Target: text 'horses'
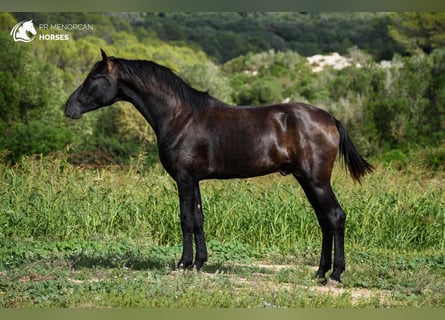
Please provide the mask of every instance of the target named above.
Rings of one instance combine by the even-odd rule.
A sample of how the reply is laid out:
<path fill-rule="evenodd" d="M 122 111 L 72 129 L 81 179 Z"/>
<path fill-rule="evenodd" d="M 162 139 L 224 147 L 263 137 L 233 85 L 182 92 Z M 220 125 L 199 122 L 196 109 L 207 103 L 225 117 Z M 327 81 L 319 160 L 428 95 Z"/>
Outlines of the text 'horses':
<path fill-rule="evenodd" d="M 203 227 L 203 218 L 199 181 L 206 179 L 246 178 L 278 172 L 284 175 L 292 174 L 300 184 L 314 209 L 322 231 L 322 249 L 317 277 L 325 279 L 325 275 L 332 265 L 332 248 L 334 244 L 334 258 L 331 279 L 338 281 L 345 268 L 344 249 L 344 226 L 346 217 L 332 190 L 330 182 L 332 169 L 338 152 L 343 156 L 346 166 L 354 179 L 359 181 L 361 176 L 373 170 L 372 166 L 359 155 L 342 124 L 327 112 L 304 103 L 285 103 L 260 107 L 230 106 L 205 93 L 193 89 L 169 69 L 150 61 L 124 59 L 109 57 L 102 51 L 102 60 L 96 63 L 81 86 L 73 92 L 66 103 L 65 114 L 69 117 L 77 119 L 84 113 L 121 101 L 131 102 L 151 125 L 156 134 L 160 159 L 165 169 L 177 183 L 180 203 L 180 218 L 183 237 L 183 252 L 177 267 L 186 268 L 194 266 L 199 270 L 207 259 L 207 252 Z M 196 255 L 193 261 L 193 238 L 196 245 Z"/>

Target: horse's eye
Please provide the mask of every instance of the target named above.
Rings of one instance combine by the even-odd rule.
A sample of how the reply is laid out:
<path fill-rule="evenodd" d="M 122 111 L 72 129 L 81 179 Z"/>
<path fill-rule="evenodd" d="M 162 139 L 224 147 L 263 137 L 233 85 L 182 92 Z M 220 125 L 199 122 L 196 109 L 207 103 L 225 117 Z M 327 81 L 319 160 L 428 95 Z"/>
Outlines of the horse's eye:
<path fill-rule="evenodd" d="M 104 75 L 98 75 L 93 77 L 93 80 L 97 81 L 102 84 L 111 84 L 112 82 L 109 78 Z"/>

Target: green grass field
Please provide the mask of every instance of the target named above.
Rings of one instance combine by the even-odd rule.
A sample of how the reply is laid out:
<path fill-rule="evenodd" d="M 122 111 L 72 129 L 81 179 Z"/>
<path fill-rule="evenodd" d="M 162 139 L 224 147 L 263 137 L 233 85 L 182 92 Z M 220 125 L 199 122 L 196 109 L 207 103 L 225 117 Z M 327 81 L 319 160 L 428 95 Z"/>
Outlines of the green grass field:
<path fill-rule="evenodd" d="M 379 164 L 375 173 L 364 179 L 362 185 L 355 184 L 339 165 L 334 171 L 333 185 L 339 200 L 347 213 L 346 232 L 346 248 L 347 267 L 341 287 L 329 288 L 316 283 L 314 276 L 319 257 L 321 237 L 316 218 L 301 189 L 293 178 L 276 175 L 245 180 L 207 181 L 201 183 L 210 261 L 201 272 L 173 270 L 181 254 L 181 240 L 178 199 L 174 182 L 158 165 L 146 168 L 137 163 L 125 168 L 86 169 L 71 166 L 62 155 L 39 159 L 25 159 L 13 167 L 0 164 L 0 307 L 42 306 L 61 307 L 139 307 L 162 306 L 257 307 L 288 307 L 311 306 L 350 307 L 443 306 L 445 302 L 445 221 L 444 172 L 431 175 L 413 167 L 397 170 Z"/>

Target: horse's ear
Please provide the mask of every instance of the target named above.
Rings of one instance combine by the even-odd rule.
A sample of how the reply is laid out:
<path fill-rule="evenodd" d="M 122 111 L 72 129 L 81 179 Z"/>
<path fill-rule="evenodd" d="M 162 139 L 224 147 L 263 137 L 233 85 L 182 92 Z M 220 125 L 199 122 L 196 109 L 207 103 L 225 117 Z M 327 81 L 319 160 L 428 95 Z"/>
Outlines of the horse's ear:
<path fill-rule="evenodd" d="M 107 61 L 108 59 L 108 57 L 102 48 L 100 49 L 101 51 L 102 59 L 103 61 Z"/>
<path fill-rule="evenodd" d="M 107 69 L 107 71 L 112 74 L 115 68 L 113 61 L 109 59 L 109 58 L 103 49 L 101 48 L 102 61 L 106 63 Z"/>

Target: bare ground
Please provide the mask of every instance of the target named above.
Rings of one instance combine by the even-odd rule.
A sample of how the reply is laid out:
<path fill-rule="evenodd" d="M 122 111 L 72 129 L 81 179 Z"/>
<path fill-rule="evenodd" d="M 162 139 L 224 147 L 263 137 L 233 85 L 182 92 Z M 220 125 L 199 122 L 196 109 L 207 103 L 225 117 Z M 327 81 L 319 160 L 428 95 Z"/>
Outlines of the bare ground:
<path fill-rule="evenodd" d="M 352 305 L 356 305 L 362 302 L 366 302 L 378 300 L 380 304 L 388 303 L 391 298 L 391 292 L 387 290 L 359 288 L 345 288 L 342 284 L 335 281 L 328 281 L 328 283 L 324 285 L 319 283 L 307 285 L 291 283 L 279 283 L 271 281 L 269 275 L 262 273 L 253 273 L 249 276 L 237 276 L 234 274 L 226 274 L 224 275 L 230 278 L 236 278 L 232 280 L 241 287 L 248 287 L 260 290 L 272 290 L 276 291 L 281 290 L 303 290 L 310 291 L 316 294 L 321 294 L 334 297 L 349 297 Z M 281 264 L 269 264 L 260 262 L 253 264 L 253 266 L 270 271 L 272 274 L 287 269 L 295 269 L 295 265 Z M 222 276 L 218 272 L 214 273 L 201 272 L 205 277 L 213 277 Z M 315 271 L 318 268 L 315 266 L 310 268 Z"/>

